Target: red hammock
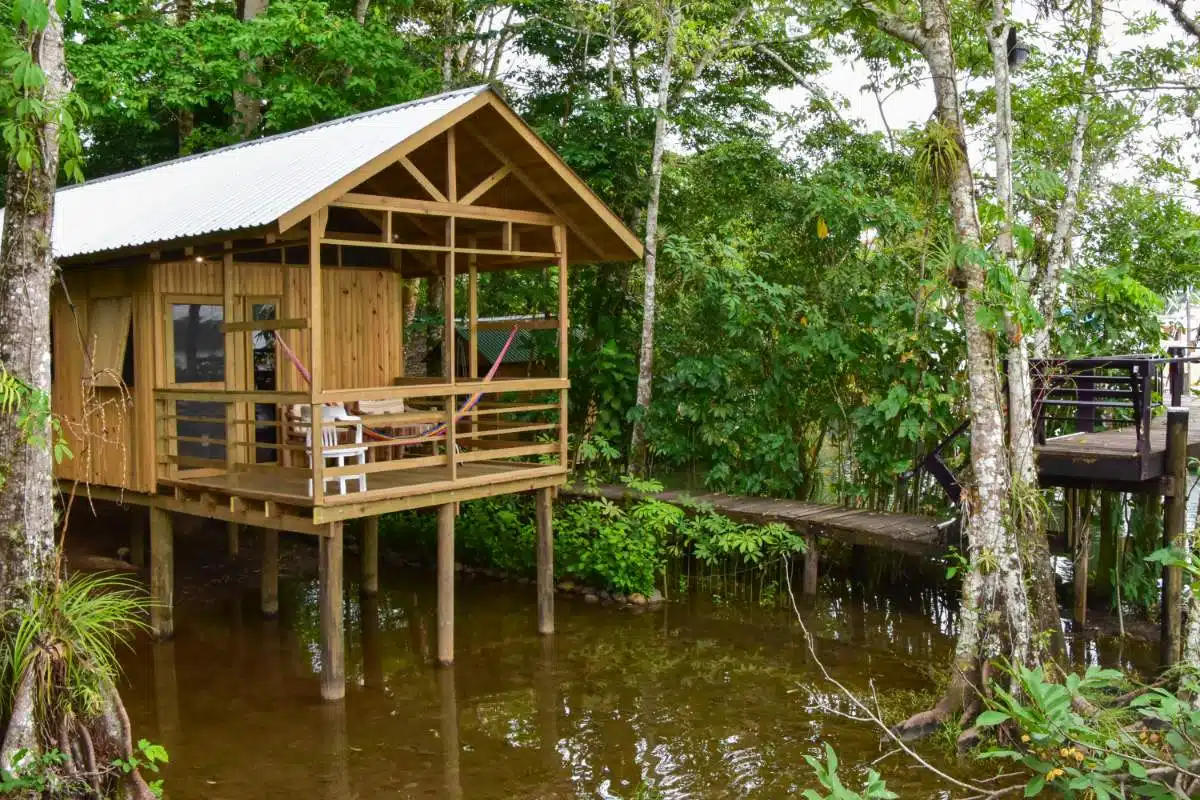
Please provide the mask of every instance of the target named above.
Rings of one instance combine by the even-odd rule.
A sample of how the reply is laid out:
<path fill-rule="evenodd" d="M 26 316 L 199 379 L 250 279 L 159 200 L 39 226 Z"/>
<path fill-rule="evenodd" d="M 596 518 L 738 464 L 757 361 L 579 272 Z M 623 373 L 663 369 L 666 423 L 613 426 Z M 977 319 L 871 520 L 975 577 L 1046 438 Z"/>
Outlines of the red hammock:
<path fill-rule="evenodd" d="M 380 441 L 389 441 L 401 446 L 419 444 L 429 439 L 444 436 L 448 427 L 448 423 L 442 422 L 413 437 L 404 438 L 387 435 L 364 425 L 363 429 L 370 437 Z M 276 330 L 273 335 L 277 343 L 310 387 L 312 382 L 310 373 L 303 363 Z M 486 383 L 491 381 L 504 359 L 518 332 L 518 327 L 514 325 L 508 338 L 495 361 L 482 380 Z M 467 398 L 453 418 L 456 423 L 473 410 L 479 402 L 484 392 L 480 390 Z"/>

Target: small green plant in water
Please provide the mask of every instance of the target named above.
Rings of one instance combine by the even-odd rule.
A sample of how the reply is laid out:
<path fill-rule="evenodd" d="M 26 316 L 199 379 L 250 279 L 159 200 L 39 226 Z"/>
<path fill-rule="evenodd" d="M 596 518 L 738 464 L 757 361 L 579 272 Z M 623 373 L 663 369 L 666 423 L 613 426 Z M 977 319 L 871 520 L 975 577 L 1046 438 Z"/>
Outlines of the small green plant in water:
<path fill-rule="evenodd" d="M 896 800 L 899 796 L 887 789 L 884 781 L 876 771 L 868 770 L 867 776 L 861 791 L 855 791 L 845 786 L 837 774 L 839 765 L 838 759 L 833 747 L 826 743 L 825 748 L 826 757 L 824 762 L 813 756 L 807 754 L 804 758 L 816 775 L 825 793 L 811 789 L 805 790 L 802 796 L 807 800 Z"/>

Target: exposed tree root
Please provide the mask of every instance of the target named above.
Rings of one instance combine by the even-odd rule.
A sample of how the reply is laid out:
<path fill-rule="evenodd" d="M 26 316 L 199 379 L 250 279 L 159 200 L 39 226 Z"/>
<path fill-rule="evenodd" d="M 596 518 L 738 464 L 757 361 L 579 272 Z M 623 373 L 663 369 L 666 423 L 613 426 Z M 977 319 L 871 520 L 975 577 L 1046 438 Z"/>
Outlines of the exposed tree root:
<path fill-rule="evenodd" d="M 52 647 L 41 646 L 37 654 L 27 666 L 14 693 L 12 708 L 0 747 L 3 773 L 15 774 L 36 764 L 43 754 L 56 750 L 65 756 L 63 762 L 54 766 L 39 765 L 37 769 L 52 769 L 66 786 L 71 786 L 82 797 L 115 797 L 124 800 L 155 800 L 155 795 L 136 769 L 127 773 L 111 765 L 115 759 L 128 760 L 133 757 L 132 734 L 128 716 L 115 686 L 107 679 L 101 687 L 102 704 L 98 714 L 85 722 L 69 710 L 61 711 L 53 695 L 69 691 L 62 683 L 62 656 Z M 39 685 L 48 677 L 51 686 Z M 16 755 L 23 751 L 25 755 L 19 760 Z"/>

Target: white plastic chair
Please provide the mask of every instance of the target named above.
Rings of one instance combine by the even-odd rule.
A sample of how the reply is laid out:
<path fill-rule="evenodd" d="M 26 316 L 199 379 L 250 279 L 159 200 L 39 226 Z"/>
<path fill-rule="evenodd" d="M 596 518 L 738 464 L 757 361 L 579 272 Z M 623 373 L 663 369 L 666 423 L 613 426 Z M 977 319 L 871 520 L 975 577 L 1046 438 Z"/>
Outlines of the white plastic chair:
<path fill-rule="evenodd" d="M 363 446 L 363 438 L 361 417 L 350 415 L 342 404 L 322 406 L 322 423 L 321 427 L 322 453 L 325 466 L 343 467 L 349 465 L 365 465 L 367 461 L 367 448 Z M 324 478 L 325 483 L 336 481 L 341 494 L 347 494 L 347 480 L 357 480 L 360 491 L 366 491 L 366 473 L 355 475 L 344 475 Z M 356 424 L 347 427 L 354 432 L 353 444 L 342 444 L 338 439 L 338 425 L 325 425 L 326 422 L 351 422 Z M 312 429 L 311 425 L 306 428 L 305 438 L 309 468 L 313 465 Z M 310 406 L 301 406 L 300 414 L 302 422 L 308 422 L 310 418 Z M 310 497 L 313 493 L 313 483 L 310 477 L 308 483 L 308 493 Z"/>

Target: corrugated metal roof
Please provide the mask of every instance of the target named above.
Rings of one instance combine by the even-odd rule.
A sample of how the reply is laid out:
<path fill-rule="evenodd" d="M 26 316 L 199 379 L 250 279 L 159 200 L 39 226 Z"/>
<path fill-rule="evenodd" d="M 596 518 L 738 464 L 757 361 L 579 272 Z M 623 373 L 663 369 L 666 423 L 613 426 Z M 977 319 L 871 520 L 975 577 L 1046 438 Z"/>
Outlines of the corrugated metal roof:
<path fill-rule="evenodd" d="M 52 249 L 57 259 L 270 224 L 332 184 L 485 91 L 488 87 L 476 86 L 348 117 L 288 133 L 260 139 L 57 190 Z"/>

